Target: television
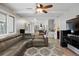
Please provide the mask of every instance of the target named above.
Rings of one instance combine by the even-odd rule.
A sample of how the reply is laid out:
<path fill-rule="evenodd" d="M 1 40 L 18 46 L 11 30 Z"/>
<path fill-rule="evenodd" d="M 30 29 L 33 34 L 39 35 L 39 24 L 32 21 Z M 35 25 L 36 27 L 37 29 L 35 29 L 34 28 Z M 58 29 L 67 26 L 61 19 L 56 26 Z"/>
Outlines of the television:
<path fill-rule="evenodd" d="M 25 29 L 20 29 L 20 33 L 24 34 L 25 33 Z"/>
<path fill-rule="evenodd" d="M 69 20 L 66 22 L 67 26 L 67 30 L 71 30 L 71 33 L 77 35 L 79 35 L 79 22 L 75 20 L 76 21 Z"/>

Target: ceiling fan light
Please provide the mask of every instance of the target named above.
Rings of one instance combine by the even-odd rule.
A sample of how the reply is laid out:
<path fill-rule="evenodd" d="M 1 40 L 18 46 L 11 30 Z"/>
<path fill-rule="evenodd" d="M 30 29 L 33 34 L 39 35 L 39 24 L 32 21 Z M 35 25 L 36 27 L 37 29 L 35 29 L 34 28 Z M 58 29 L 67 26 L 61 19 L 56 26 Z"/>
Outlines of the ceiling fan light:
<path fill-rule="evenodd" d="M 37 4 L 38 7 L 40 7 L 40 4 Z"/>
<path fill-rule="evenodd" d="M 37 11 L 39 13 L 43 13 L 41 8 L 38 8 Z"/>

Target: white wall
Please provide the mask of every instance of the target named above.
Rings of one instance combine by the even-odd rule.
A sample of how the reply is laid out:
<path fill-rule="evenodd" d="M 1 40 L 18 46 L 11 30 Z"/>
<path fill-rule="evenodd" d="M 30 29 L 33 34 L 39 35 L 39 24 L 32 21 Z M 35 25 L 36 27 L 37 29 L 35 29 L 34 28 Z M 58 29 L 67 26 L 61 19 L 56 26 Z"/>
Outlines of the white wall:
<path fill-rule="evenodd" d="M 55 17 L 43 17 L 37 16 L 39 17 L 27 17 L 27 21 L 31 22 L 35 22 L 35 24 L 39 25 L 41 22 L 42 24 L 47 26 L 46 29 L 48 30 L 48 20 L 54 19 L 56 24 L 56 20 Z M 54 36 L 55 37 L 57 36 L 53 35 L 56 33 L 48 31 L 48 36 L 51 38 Z M 35 27 L 31 28 L 34 29 L 34 28 Z M 36 22 L 35 20 L 36 18 Z M 53 26 L 52 24 L 51 26 Z"/>
<path fill-rule="evenodd" d="M 67 29 L 66 26 L 66 21 L 68 20 L 76 17 L 76 15 L 79 15 L 79 9 L 78 5 L 76 6 L 73 7 L 75 8 L 71 8 L 71 10 L 63 13 L 60 17 L 55 18 L 55 25 L 56 29 L 55 27 L 56 32 L 55 30 L 55 35 L 54 35 L 57 40 L 57 31 L 58 29 L 56 28 L 59 28 L 59 30 L 66 30 Z"/>
<path fill-rule="evenodd" d="M 2 4 L 0 4 L 0 12 L 2 12 L 8 15 L 10 15 L 14 16 L 15 14 L 15 12 L 11 9 L 7 7 Z"/>
<path fill-rule="evenodd" d="M 61 30 L 66 30 L 67 29 L 66 26 L 66 21 L 68 20 L 76 17 L 76 15 L 79 15 L 79 7 L 77 6 L 78 7 L 74 6 L 74 8 L 71 8 L 71 10 L 67 12 L 64 12 L 61 16 L 56 18 L 55 21 L 55 25 L 56 29 L 55 27 L 56 31 L 59 30 L 57 29 L 58 27 L 60 31 Z M 55 32 L 55 37 L 57 40 L 57 32 Z"/>
<path fill-rule="evenodd" d="M 78 8 L 74 8 L 76 9 L 71 9 L 73 10 L 66 12 L 68 13 L 65 13 L 60 17 L 56 19 L 59 20 L 59 25 L 61 26 L 59 26 L 61 30 L 66 30 L 66 21 L 68 20 L 76 17 L 76 15 L 79 15 L 79 11 Z"/>
<path fill-rule="evenodd" d="M 18 33 L 20 29 L 25 29 L 25 23 L 27 23 L 27 22 L 26 18 L 21 17 L 17 16 L 16 17 L 16 30 Z"/>
<path fill-rule="evenodd" d="M 16 15 L 15 11 L 7 7 L 2 4 L 0 4 L 0 12 L 2 12 L 6 14 L 7 16 L 10 15 L 14 17 L 15 17 L 15 32 L 20 31 L 18 30 L 24 28 L 24 23 L 26 22 L 26 18 L 21 17 L 17 15 Z"/>
<path fill-rule="evenodd" d="M 30 21 L 34 21 L 35 18 L 37 20 L 37 24 L 40 23 L 45 24 L 43 25 L 48 25 L 48 19 L 51 19 L 48 17 L 28 17 L 27 20 Z"/>
<path fill-rule="evenodd" d="M 43 24 L 44 25 L 48 25 L 48 18 L 42 17 L 27 17 L 26 21 L 27 21 L 31 24 L 30 31 L 32 33 L 34 33 L 34 26 L 37 25 Z"/>
<path fill-rule="evenodd" d="M 66 21 L 68 20 L 76 17 L 76 15 L 79 15 L 79 8 L 78 10 L 79 7 L 76 8 L 75 6 L 75 8 L 71 10 L 66 13 L 65 13 L 60 17 L 56 19 L 60 22 L 56 22 L 58 23 L 57 26 L 59 25 L 60 30 L 66 30 L 67 29 L 66 26 Z M 76 49 L 74 46 L 73 48 L 69 45 L 68 44 L 68 48 L 75 52 L 75 53 L 79 54 L 79 49 Z"/>
<path fill-rule="evenodd" d="M 53 17 L 41 17 L 37 16 L 39 17 L 27 17 L 27 19 L 26 20 L 30 22 L 34 22 L 36 25 L 37 23 L 37 25 L 42 23 L 43 25 L 47 25 L 48 27 L 48 20 L 53 19 L 55 18 Z M 35 21 L 36 18 L 37 21 Z M 48 29 L 48 28 L 47 27 L 47 29 Z"/>

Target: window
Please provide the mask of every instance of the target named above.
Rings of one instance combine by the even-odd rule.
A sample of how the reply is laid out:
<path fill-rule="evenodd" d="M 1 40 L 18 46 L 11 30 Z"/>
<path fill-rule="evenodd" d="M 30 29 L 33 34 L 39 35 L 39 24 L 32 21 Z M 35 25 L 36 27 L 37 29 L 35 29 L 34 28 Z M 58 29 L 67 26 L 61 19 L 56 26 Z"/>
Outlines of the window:
<path fill-rule="evenodd" d="M 11 33 L 15 32 L 15 18 L 14 17 L 1 12 L 0 13 L 0 35 L 4 34 Z"/>
<path fill-rule="evenodd" d="M 7 18 L 5 14 L 0 12 L 0 35 L 3 34 L 7 33 L 7 19 L 5 18 Z"/>
<path fill-rule="evenodd" d="M 14 29 L 15 25 L 14 27 L 15 23 L 14 18 L 13 16 L 9 16 L 7 20 L 7 32 L 9 33 L 13 33 L 15 31 L 15 27 Z"/>
<path fill-rule="evenodd" d="M 55 30 L 55 26 L 53 18 L 52 20 L 51 18 L 48 22 L 49 31 L 54 31 Z"/>

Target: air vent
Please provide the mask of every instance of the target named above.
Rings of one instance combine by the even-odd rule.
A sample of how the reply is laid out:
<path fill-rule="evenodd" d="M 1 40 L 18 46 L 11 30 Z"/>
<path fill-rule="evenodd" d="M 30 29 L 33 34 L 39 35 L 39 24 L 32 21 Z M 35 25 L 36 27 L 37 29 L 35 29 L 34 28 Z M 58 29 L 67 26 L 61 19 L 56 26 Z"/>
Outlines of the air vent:
<path fill-rule="evenodd" d="M 29 9 L 29 10 L 34 8 L 27 8 L 25 9 Z"/>

